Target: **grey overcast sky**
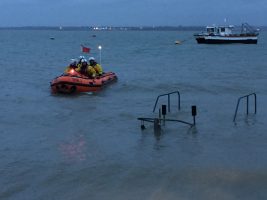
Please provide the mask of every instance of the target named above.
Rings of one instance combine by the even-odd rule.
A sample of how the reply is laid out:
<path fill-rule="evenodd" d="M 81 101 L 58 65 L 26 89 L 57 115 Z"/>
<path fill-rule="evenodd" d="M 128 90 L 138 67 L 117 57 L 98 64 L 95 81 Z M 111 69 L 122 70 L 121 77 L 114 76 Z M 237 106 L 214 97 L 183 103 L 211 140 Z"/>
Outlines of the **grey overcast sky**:
<path fill-rule="evenodd" d="M 102 25 L 113 26 L 149 26 L 168 25 L 172 26 L 185 25 L 200 25 L 223 24 L 226 17 L 228 24 L 238 25 L 244 22 L 248 22 L 249 24 L 258 26 L 263 25 L 267 25 L 267 0 L 93 0 L 4 0 L 0 0 L 0 5 L 1 9 L 0 16 L 0 26 L 91 26 L 98 26 Z"/>

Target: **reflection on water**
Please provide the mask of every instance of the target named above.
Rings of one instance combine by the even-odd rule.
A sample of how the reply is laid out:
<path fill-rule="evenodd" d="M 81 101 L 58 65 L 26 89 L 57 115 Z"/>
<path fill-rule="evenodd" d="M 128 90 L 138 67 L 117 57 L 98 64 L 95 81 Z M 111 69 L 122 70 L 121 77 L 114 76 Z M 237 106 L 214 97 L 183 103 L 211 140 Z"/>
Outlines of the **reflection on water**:
<path fill-rule="evenodd" d="M 73 139 L 75 140 L 68 141 L 59 145 L 59 151 L 62 153 L 66 160 L 71 161 L 83 161 L 87 158 L 86 157 L 87 152 L 86 154 L 87 149 L 86 146 L 86 141 L 83 135 L 78 136 L 80 137 Z"/>

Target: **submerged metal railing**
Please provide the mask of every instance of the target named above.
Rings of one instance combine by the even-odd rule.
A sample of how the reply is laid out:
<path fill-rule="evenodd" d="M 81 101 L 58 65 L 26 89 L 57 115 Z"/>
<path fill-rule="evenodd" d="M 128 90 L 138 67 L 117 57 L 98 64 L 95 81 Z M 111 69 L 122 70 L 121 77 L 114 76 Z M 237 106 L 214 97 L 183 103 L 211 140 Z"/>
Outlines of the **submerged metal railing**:
<path fill-rule="evenodd" d="M 239 98 L 237 103 L 234 116 L 233 121 L 234 122 L 235 122 L 237 113 L 238 111 L 240 100 L 246 98 L 246 112 L 248 116 L 249 110 L 249 98 L 250 96 L 254 96 L 254 112 L 256 115 L 257 109 L 257 100 L 256 93 L 252 93 L 247 95 L 246 95 Z"/>
<path fill-rule="evenodd" d="M 180 95 L 179 91 L 176 91 L 172 92 L 164 94 L 158 96 L 156 101 L 154 105 L 153 111 L 154 113 L 159 99 L 159 98 L 164 96 L 168 96 L 168 112 L 170 112 L 170 95 L 173 94 L 177 94 L 178 98 L 178 110 L 180 110 Z"/>
<path fill-rule="evenodd" d="M 166 109 L 166 105 L 162 105 L 162 107 L 163 108 L 159 109 L 159 116 L 158 118 L 154 117 L 155 118 L 144 117 L 136 118 L 141 121 L 141 129 L 144 130 L 145 128 L 144 122 L 149 122 L 154 124 L 154 130 L 157 130 L 161 128 L 161 125 L 165 126 L 165 122 L 176 122 L 186 124 L 192 127 L 196 125 L 195 116 L 196 118 L 197 112 L 197 108 L 194 104 L 191 108 L 192 109 L 193 123 L 192 123 L 186 121 L 175 119 L 166 119 L 166 113 L 167 115 Z"/>

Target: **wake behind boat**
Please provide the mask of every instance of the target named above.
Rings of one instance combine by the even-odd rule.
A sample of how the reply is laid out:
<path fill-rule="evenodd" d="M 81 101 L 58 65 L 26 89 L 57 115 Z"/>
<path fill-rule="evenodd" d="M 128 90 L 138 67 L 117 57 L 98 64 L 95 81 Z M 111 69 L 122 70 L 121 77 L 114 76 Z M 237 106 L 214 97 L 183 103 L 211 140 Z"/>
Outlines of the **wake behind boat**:
<path fill-rule="evenodd" d="M 198 33 L 199 34 L 194 34 L 195 38 L 199 44 L 223 44 L 234 43 L 253 44 L 257 44 L 258 37 L 259 33 L 258 30 L 253 29 L 253 28 L 246 23 L 243 23 L 241 27 L 241 32 L 239 33 L 235 33 L 233 32 L 234 26 L 231 25 L 227 26 L 207 26 L 206 28 L 206 32 Z"/>

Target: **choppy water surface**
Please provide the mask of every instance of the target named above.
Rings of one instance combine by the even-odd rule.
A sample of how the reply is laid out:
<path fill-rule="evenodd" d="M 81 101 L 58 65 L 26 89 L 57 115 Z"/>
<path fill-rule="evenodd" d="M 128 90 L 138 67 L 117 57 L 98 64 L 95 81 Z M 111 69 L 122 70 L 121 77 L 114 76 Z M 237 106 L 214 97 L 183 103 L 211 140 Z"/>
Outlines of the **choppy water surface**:
<path fill-rule="evenodd" d="M 0 31 L 1 52 L 0 71 L 1 94 L 0 99 L 0 199 L 125 199 L 244 199 L 266 199 L 267 175 L 266 145 L 267 141 L 267 91 L 266 87 L 267 33 L 261 32 L 258 45 L 198 45 L 192 38 L 193 32 L 119 32 L 23 31 Z M 98 45 L 102 45 L 102 65 L 105 71 L 114 71 L 118 76 L 119 80 L 98 93 L 71 96 L 50 94 L 49 81 L 62 73 L 70 58 L 74 58 L 80 55 L 80 44 L 85 44 L 92 48 L 91 55 L 99 59 Z M 179 90 L 181 97 L 181 111 L 177 112 L 175 96 L 171 100 L 171 113 L 167 117 L 192 122 L 191 105 L 197 105 L 196 127 L 192 128 L 184 124 L 168 122 L 162 129 L 161 134 L 154 133 L 153 124 L 145 123 L 146 129 L 141 132 L 139 117 L 155 117 L 152 111 L 157 95 Z M 236 125 L 232 122 L 236 104 L 239 97 L 253 92 L 257 94 L 257 115 L 253 114 L 253 99 L 250 100 L 250 114 L 245 116 L 245 104 L 241 103 Z M 174 45 L 174 41 L 188 39 L 181 45 Z M 164 97 L 158 104 L 166 104 Z"/>

